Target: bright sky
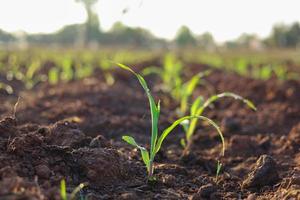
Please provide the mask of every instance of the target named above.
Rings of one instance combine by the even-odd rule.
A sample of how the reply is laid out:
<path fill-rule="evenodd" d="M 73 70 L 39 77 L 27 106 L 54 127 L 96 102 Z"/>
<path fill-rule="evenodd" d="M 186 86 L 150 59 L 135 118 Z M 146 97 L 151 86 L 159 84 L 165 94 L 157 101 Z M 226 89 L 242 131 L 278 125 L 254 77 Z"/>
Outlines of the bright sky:
<path fill-rule="evenodd" d="M 287 23 L 291 23 L 295 21 L 300 21 L 300 0 L 99 0 L 95 8 L 100 18 L 101 27 L 107 31 L 116 21 L 120 21 L 129 26 L 140 26 L 148 29 L 157 36 L 168 38 L 173 38 L 181 25 L 187 25 L 194 33 L 199 34 L 208 31 L 212 33 L 217 41 L 222 41 L 237 38 L 242 32 L 255 33 L 263 37 L 269 34 L 273 24 L 282 22 Z M 9 31 L 16 31 L 23 30 L 30 33 L 55 31 L 67 24 L 84 22 L 86 17 L 85 11 L 82 5 L 72 0 L 0 0 L 0 28 Z M 130 8 L 126 14 L 122 14 L 123 8 Z"/>

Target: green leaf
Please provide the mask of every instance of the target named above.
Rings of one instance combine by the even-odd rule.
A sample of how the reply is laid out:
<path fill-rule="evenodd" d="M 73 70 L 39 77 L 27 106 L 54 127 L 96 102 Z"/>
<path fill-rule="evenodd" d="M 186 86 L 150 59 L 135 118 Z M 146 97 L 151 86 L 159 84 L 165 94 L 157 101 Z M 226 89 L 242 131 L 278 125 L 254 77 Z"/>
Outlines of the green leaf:
<path fill-rule="evenodd" d="M 184 84 L 184 88 L 186 89 L 186 93 L 188 96 L 191 95 L 198 83 L 200 79 L 200 77 L 197 73 L 197 75 L 193 76 L 188 82 Z"/>
<path fill-rule="evenodd" d="M 180 103 L 180 111 L 182 114 L 183 115 L 185 114 L 187 109 L 188 109 L 188 102 L 190 97 L 198 84 L 200 84 L 200 81 L 203 82 L 202 78 L 205 76 L 209 75 L 211 72 L 211 70 L 207 70 L 203 72 L 201 72 L 195 75 L 181 87 L 180 88 L 181 92 Z"/>
<path fill-rule="evenodd" d="M 210 119 L 206 117 L 202 116 L 186 116 L 181 118 L 180 118 L 176 120 L 173 124 L 164 130 L 162 134 L 159 138 L 156 145 L 155 150 L 155 154 L 160 150 L 162 143 L 164 140 L 175 127 L 179 124 L 185 120 L 187 120 L 195 118 L 202 119 L 200 120 L 206 121 L 216 129 L 220 137 L 222 144 L 222 150 L 221 154 L 224 155 L 225 151 L 225 143 L 223 135 L 220 129 L 217 124 Z"/>
<path fill-rule="evenodd" d="M 184 138 L 181 138 L 180 141 L 181 146 L 184 148 L 186 147 L 186 143 Z"/>
<path fill-rule="evenodd" d="M 155 154 L 160 150 L 162 143 L 164 140 L 173 129 L 178 125 L 185 120 L 187 120 L 191 118 L 192 117 L 186 116 L 184 117 L 183 117 L 179 119 L 174 122 L 173 123 L 173 124 L 164 130 L 162 134 L 159 138 L 155 146 Z"/>
<path fill-rule="evenodd" d="M 157 104 L 157 110 L 159 114 L 160 112 L 160 99 Z"/>
<path fill-rule="evenodd" d="M 81 190 L 87 185 L 83 183 L 82 183 L 78 185 L 72 192 L 70 196 L 70 200 L 75 200 L 76 196 L 77 193 L 81 191 L 79 190 Z"/>
<path fill-rule="evenodd" d="M 148 173 L 150 172 L 150 161 L 149 152 L 143 147 L 138 148 L 140 149 L 143 161 L 146 166 Z"/>
<path fill-rule="evenodd" d="M 59 72 L 57 68 L 51 68 L 48 73 L 48 80 L 50 84 L 57 84 L 59 80 Z"/>
<path fill-rule="evenodd" d="M 67 200 L 66 184 L 66 183 L 64 179 L 62 179 L 60 183 L 60 195 L 62 199 L 63 200 Z"/>
<path fill-rule="evenodd" d="M 218 160 L 217 162 L 216 175 L 216 179 L 217 179 L 220 173 L 222 167 L 222 163 Z"/>
<path fill-rule="evenodd" d="M 134 138 L 130 136 L 122 136 L 122 139 L 128 143 L 129 144 L 136 147 L 138 147 L 140 146 L 136 143 Z"/>
<path fill-rule="evenodd" d="M 141 74 L 145 76 L 146 76 L 150 74 L 156 74 L 160 76 L 161 76 L 163 72 L 161 71 L 163 70 L 157 67 L 148 67 L 144 69 L 143 69 Z"/>
<path fill-rule="evenodd" d="M 199 96 L 193 103 L 190 110 L 191 110 L 190 113 L 192 116 L 196 115 L 196 112 L 198 109 L 202 104 L 204 100 L 202 96 Z"/>
<path fill-rule="evenodd" d="M 142 159 L 147 168 L 148 173 L 150 169 L 150 160 L 148 151 L 143 147 L 138 145 L 133 137 L 129 136 L 122 136 L 122 139 L 128 143 L 129 144 L 139 149 L 141 152 Z"/>
<path fill-rule="evenodd" d="M 202 114 L 206 107 L 207 107 L 214 102 L 221 98 L 226 97 L 231 97 L 237 100 L 241 100 L 244 103 L 249 107 L 254 110 L 256 110 L 256 108 L 252 102 L 236 94 L 229 92 L 225 92 L 223 93 L 211 96 L 210 98 L 206 100 L 204 104 L 202 106 L 198 107 L 197 111 L 193 110 L 194 113 L 195 111 L 194 115 L 198 116 L 202 115 Z M 187 133 L 186 134 L 186 138 L 188 142 L 193 134 L 196 128 L 197 123 L 198 119 L 196 118 L 191 120 L 189 128 Z"/>
<path fill-rule="evenodd" d="M 190 121 L 190 120 L 187 119 L 187 120 L 182 121 L 180 124 L 183 128 L 186 133 L 189 127 Z"/>
<path fill-rule="evenodd" d="M 235 99 L 235 100 L 239 100 L 246 104 L 249 107 L 255 111 L 257 110 L 257 109 L 253 103 L 249 100 L 242 97 L 234 93 L 229 92 L 225 92 L 217 95 L 212 96 L 204 103 L 203 107 L 204 107 L 203 109 L 210 105 L 212 103 L 221 98 L 226 97 L 231 97 Z"/>
<path fill-rule="evenodd" d="M 182 86 L 179 86 L 179 90 L 180 92 L 178 100 L 179 98 L 180 100 L 180 111 L 182 115 L 186 114 L 186 112 L 188 108 L 188 102 L 189 98 L 193 92 L 200 79 L 201 78 L 197 75 L 195 75 L 195 76 L 190 79 L 192 80 L 190 80 Z"/>

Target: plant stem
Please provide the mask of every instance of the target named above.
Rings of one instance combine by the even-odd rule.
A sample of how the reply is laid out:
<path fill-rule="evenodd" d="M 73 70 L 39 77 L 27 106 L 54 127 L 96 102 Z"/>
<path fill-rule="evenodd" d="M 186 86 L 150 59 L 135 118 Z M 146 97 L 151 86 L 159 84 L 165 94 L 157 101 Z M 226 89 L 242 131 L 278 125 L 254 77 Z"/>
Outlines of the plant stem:
<path fill-rule="evenodd" d="M 148 179 L 148 180 L 152 180 L 153 178 L 154 167 L 153 164 L 153 160 L 150 160 L 149 168 Z"/>
<path fill-rule="evenodd" d="M 182 157 L 185 156 L 187 156 L 189 153 L 192 143 L 192 142 L 193 141 L 189 140 L 188 139 L 187 144 L 184 148 L 183 152 L 182 153 Z"/>

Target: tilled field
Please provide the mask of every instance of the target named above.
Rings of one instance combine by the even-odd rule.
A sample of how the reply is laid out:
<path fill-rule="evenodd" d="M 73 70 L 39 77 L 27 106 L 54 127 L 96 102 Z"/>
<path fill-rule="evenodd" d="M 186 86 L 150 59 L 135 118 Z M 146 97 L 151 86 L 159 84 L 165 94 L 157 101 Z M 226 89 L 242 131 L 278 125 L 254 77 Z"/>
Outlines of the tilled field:
<path fill-rule="evenodd" d="M 179 127 L 167 138 L 156 158 L 155 162 L 157 181 L 148 185 L 146 170 L 140 158 L 140 152 L 121 140 L 122 135 L 130 134 L 141 144 L 149 144 L 151 124 L 147 99 L 137 80 L 131 74 L 117 69 L 113 74 L 116 80 L 114 85 L 108 86 L 102 78 L 101 74 L 96 74 L 92 77 L 52 86 L 44 83 L 29 91 L 21 91 L 18 95 L 10 96 L 1 91 L 0 98 L 2 103 L 0 129 L 0 199 L 10 200 L 17 199 L 60 199 L 60 181 L 65 178 L 69 193 L 80 183 L 88 183 L 80 194 L 90 199 L 249 199 L 300 199 L 300 81 L 280 81 L 274 78 L 267 81 L 250 79 L 231 73 L 214 70 L 206 79 L 208 87 L 198 87 L 194 94 L 207 97 L 212 94 L 228 91 L 234 92 L 253 101 L 257 108 L 256 112 L 250 110 L 241 103 L 227 99 L 215 103 L 213 108 L 208 109 L 204 114 L 217 122 L 221 126 L 226 142 L 226 150 L 224 158 L 219 156 L 221 146 L 218 134 L 212 129 L 206 126 L 199 126 L 195 135 L 192 150 L 189 155 L 181 157 L 182 149 L 180 140 L 184 135 L 183 130 Z M 160 129 L 167 127 L 176 117 L 175 109 L 177 105 L 168 95 L 155 89 L 160 82 L 155 76 L 147 76 L 147 80 L 154 96 L 162 101 L 161 110 Z M 203 65 L 193 65 L 187 76 L 208 68 Z M 216 168 L 218 158 L 223 165 L 220 175 L 216 178 Z M 13 114 L 13 108 L 19 94 L 21 96 L 15 118 Z M 138 66 L 137 71 L 142 69 Z"/>

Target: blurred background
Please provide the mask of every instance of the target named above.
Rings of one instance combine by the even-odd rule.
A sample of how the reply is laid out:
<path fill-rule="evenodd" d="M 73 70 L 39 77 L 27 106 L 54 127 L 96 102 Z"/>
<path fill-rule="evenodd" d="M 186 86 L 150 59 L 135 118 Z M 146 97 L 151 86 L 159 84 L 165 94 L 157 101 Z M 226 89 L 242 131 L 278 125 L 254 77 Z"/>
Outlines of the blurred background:
<path fill-rule="evenodd" d="M 267 80 L 274 77 L 283 80 L 299 79 L 300 66 L 300 16 L 298 0 L 279 0 L 275 1 L 267 0 L 229 0 L 225 1 L 211 0 L 189 0 L 183 1 L 159 0 L 6 0 L 1 0 L 0 5 L 0 92 L 17 95 L 25 89 L 32 89 L 44 83 L 54 85 L 59 83 L 82 79 L 93 76 L 103 77 L 108 85 L 112 85 L 114 81 L 112 61 L 126 64 L 132 66 L 143 66 L 144 68 L 156 66 L 164 68 L 180 65 L 186 77 L 191 75 L 191 66 L 201 66 L 198 71 L 204 68 L 213 68 L 251 78 Z"/>
<path fill-rule="evenodd" d="M 62 47 L 99 49 L 105 47 L 129 47 L 151 49 L 195 48 L 210 51 L 242 48 L 254 50 L 263 50 L 273 48 L 285 48 L 296 49 L 300 47 L 300 14 L 298 10 L 300 3 L 296 0 L 261 1 L 257 0 L 246 1 L 232 0 L 223 1 L 211 0 L 188 0 L 184 1 L 158 0 L 30 0 L 23 1 L 16 0 L 2 0 L 0 4 L 0 49 L 18 48 L 25 49 L 31 47 Z"/>

